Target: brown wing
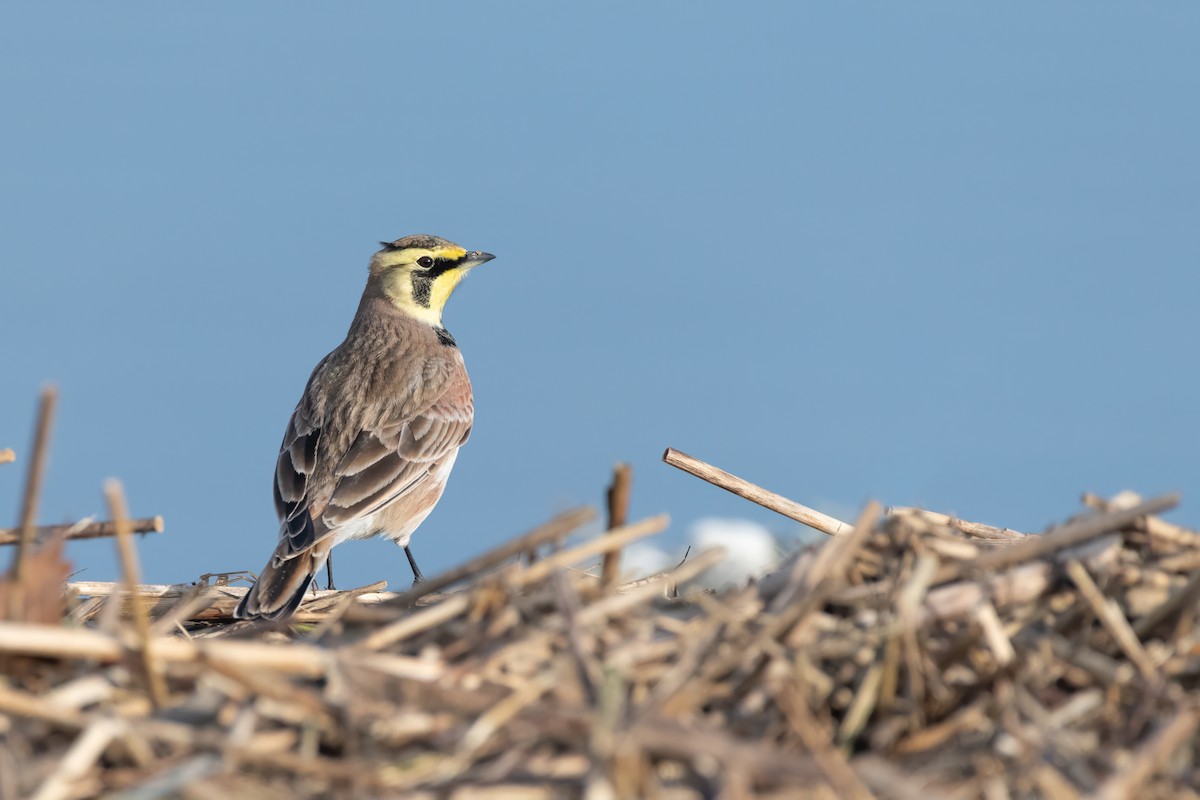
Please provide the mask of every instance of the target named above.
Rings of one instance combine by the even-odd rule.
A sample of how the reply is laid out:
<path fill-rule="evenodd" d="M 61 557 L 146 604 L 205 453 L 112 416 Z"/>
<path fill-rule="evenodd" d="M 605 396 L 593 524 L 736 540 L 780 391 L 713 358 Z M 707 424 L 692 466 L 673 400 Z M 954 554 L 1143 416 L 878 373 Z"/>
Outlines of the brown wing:
<path fill-rule="evenodd" d="M 447 392 L 428 408 L 402 423 L 382 426 L 360 432 L 336 469 L 337 479 L 336 487 L 321 517 L 328 526 L 337 527 L 374 512 L 416 487 L 440 466 L 469 437 L 473 414 L 469 388 L 464 392 Z"/>
<path fill-rule="evenodd" d="M 281 540 L 290 554 L 305 551 L 343 525 L 370 514 L 418 487 L 469 437 L 473 415 L 472 389 L 460 362 L 449 369 L 422 369 L 422 402 L 414 408 L 409 394 L 404 402 L 388 400 L 364 409 L 358 420 L 352 415 L 339 430 L 337 415 L 327 414 L 321 399 L 312 389 L 317 374 L 291 417 L 277 462 L 275 486 L 276 509 L 282 521 Z M 320 417 L 332 418 L 318 425 Z"/>

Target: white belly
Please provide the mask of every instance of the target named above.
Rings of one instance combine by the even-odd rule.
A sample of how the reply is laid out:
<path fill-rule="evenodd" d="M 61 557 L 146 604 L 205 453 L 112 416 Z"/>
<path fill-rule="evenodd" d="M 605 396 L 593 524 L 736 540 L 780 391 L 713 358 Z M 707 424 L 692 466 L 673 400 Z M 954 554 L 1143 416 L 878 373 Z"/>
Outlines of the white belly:
<path fill-rule="evenodd" d="M 402 547 L 407 546 L 412 535 L 432 511 L 439 499 L 457 457 L 457 448 L 439 468 L 409 491 L 424 492 L 436 490 L 435 498 L 420 511 L 410 515 L 399 524 L 387 513 L 392 504 L 373 513 L 348 522 L 339 527 L 334 535 L 335 545 L 345 541 L 370 538 L 377 535 L 386 537 Z M 402 502 L 403 496 L 391 502 Z"/>

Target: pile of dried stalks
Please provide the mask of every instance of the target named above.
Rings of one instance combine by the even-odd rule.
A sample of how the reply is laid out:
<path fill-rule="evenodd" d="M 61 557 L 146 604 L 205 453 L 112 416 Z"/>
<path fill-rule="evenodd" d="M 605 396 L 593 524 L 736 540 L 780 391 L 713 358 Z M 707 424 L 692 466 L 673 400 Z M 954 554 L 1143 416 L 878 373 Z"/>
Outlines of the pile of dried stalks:
<path fill-rule="evenodd" d="M 0 798 L 157 797 L 701 798 L 818 797 L 1196 797 L 1200 778 L 1200 535 L 1157 518 L 1177 499 L 1087 498 L 1092 511 L 1036 537 L 915 510 L 868 507 L 854 526 L 831 519 L 670 450 L 668 462 L 837 535 L 792 557 L 756 583 L 715 594 L 689 590 L 689 581 L 724 557 L 720 550 L 693 554 L 669 573 L 621 585 L 615 557 L 626 544 L 666 528 L 665 517 L 623 526 L 564 550 L 560 543 L 593 514 L 576 511 L 401 596 L 364 590 L 314 594 L 293 625 L 272 630 L 227 619 L 241 591 L 235 583 L 173 587 L 140 586 L 121 502 L 111 493 L 127 571 L 125 586 L 77 585 L 86 596 L 61 607 L 61 541 L 29 551 L 0 588 L 0 614 L 13 621 L 0 622 Z M 620 482 L 609 515 L 621 517 Z M 601 556 L 599 570 L 576 571 Z"/>

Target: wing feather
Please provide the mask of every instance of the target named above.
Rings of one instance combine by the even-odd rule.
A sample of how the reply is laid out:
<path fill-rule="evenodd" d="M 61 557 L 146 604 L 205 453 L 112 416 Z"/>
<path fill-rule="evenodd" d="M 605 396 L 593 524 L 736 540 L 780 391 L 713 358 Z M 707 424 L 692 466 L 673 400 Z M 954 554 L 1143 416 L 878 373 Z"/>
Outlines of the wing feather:
<path fill-rule="evenodd" d="M 444 360 L 422 366 L 420 392 L 408 391 L 403 402 L 390 401 L 348 417 L 331 418 L 324 410 L 335 407 L 346 408 L 345 402 L 330 402 L 313 390 L 325 361 L 315 370 L 304 396 L 292 414 L 277 461 L 275 480 L 275 503 L 282 524 L 280 554 L 286 559 L 306 551 L 348 523 L 369 515 L 418 487 L 468 439 L 474 412 L 470 384 L 460 363 L 448 367 Z"/>

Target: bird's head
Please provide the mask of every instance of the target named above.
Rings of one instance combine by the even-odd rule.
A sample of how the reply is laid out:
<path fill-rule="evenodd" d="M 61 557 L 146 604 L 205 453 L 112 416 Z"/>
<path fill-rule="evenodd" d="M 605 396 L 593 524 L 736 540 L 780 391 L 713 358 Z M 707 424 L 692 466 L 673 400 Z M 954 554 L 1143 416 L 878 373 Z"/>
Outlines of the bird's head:
<path fill-rule="evenodd" d="M 479 251 L 469 251 L 447 240 L 431 235 L 412 235 L 390 242 L 381 242 L 382 248 L 372 258 L 367 289 L 376 288 L 401 310 L 436 327 L 440 326 L 442 311 L 450 295 L 469 270 L 494 258 L 491 254 Z"/>

